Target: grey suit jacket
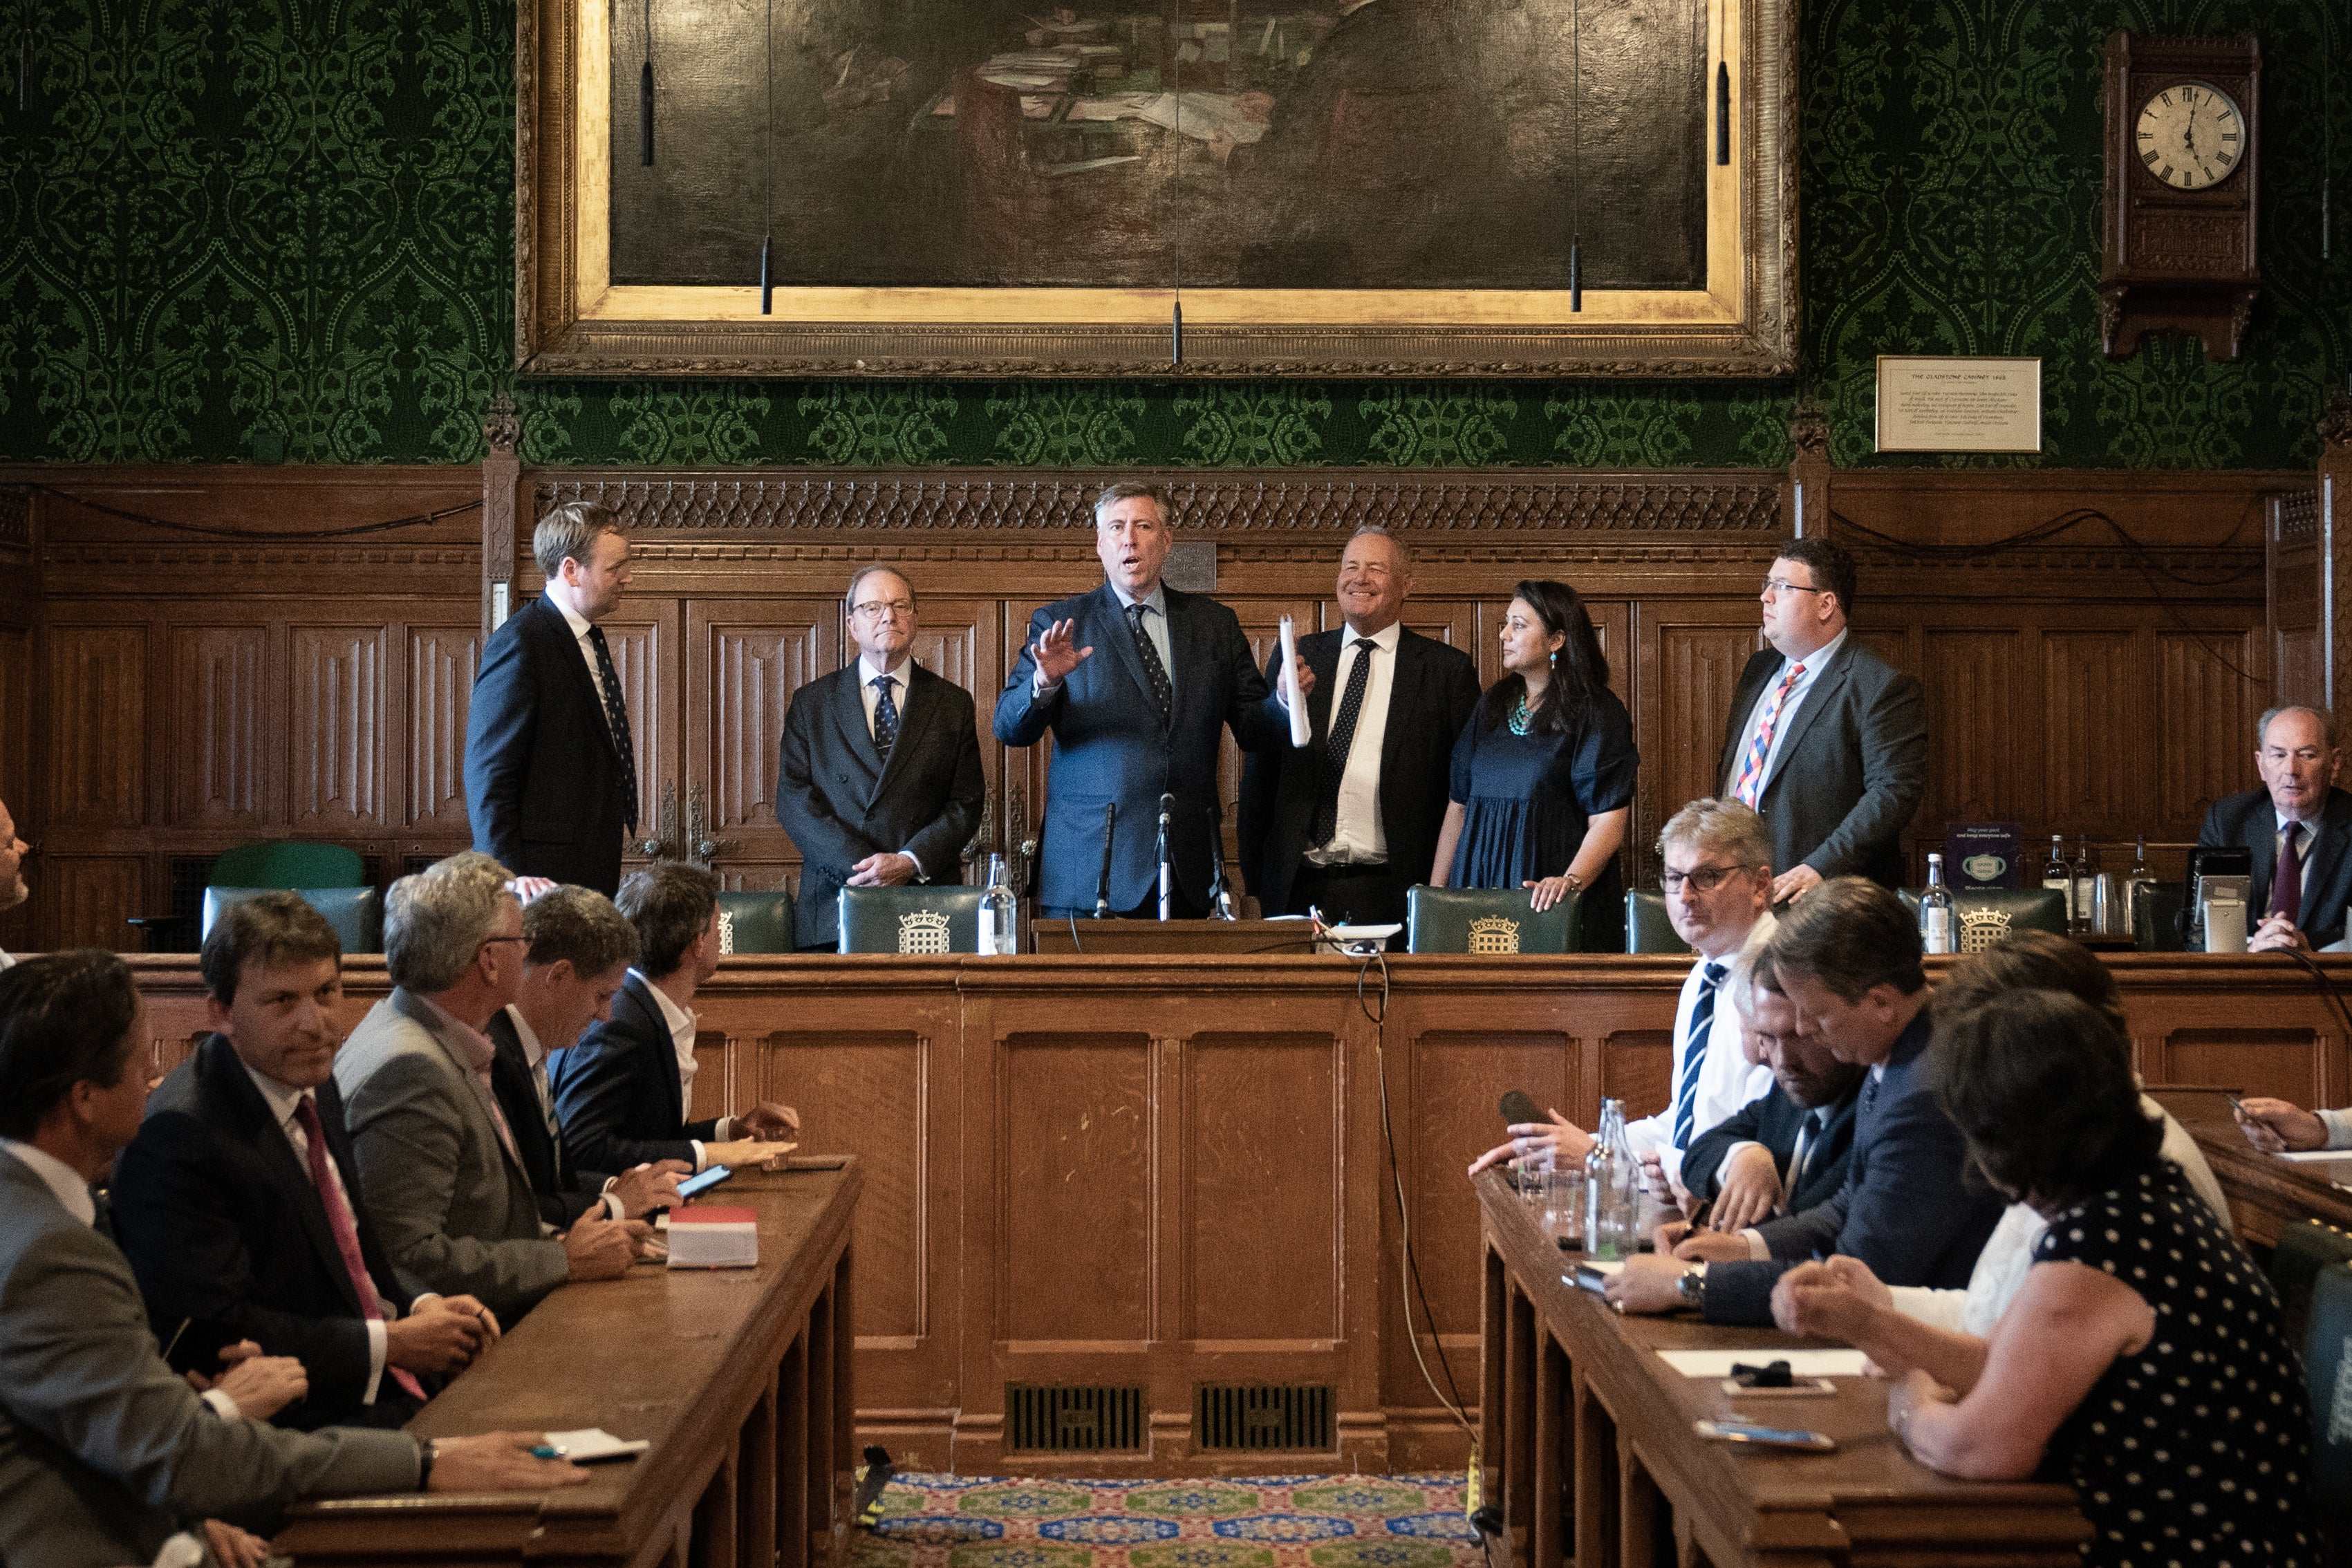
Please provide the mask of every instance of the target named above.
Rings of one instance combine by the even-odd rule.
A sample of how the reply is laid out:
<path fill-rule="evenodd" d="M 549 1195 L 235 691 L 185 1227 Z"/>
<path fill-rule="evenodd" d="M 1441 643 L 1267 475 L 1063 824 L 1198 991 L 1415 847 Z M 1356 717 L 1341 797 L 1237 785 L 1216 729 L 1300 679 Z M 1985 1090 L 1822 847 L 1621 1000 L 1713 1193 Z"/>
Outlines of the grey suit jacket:
<path fill-rule="evenodd" d="M 1771 841 L 1776 874 L 1808 864 L 1825 879 L 1846 874 L 1864 876 L 1892 889 L 1903 885 L 1905 868 L 1900 837 L 1925 794 L 1927 729 L 1921 682 L 1886 664 L 1850 633 L 1828 667 L 1820 672 L 1790 721 L 1758 804 Z M 1732 701 L 1718 775 L 1721 795 L 1728 798 L 1738 773 L 1742 737 L 1757 703 L 1780 671 L 1783 656 L 1767 647 L 1754 656 L 1743 671 Z"/>
<path fill-rule="evenodd" d="M 416 1441 L 398 1432 L 341 1428 L 306 1433 L 218 1416 L 162 1359 L 128 1262 L 111 1242 L 68 1212 L 36 1172 L 0 1151 L 0 1562 L 26 1568 L 111 1568 L 148 1561 L 187 1520 L 217 1516 L 268 1530 L 269 1513 L 298 1499 L 409 1490 L 417 1481 Z"/>
<path fill-rule="evenodd" d="M 510 1324 L 565 1279 L 568 1260 L 562 1243 L 545 1237 L 529 1176 L 499 1136 L 491 1111 L 496 1100 L 439 1033 L 433 1011 L 405 991 L 399 989 L 373 1007 L 339 1052 L 334 1070 L 356 1159 L 363 1200 L 397 1275 L 411 1293 L 473 1294 Z"/>

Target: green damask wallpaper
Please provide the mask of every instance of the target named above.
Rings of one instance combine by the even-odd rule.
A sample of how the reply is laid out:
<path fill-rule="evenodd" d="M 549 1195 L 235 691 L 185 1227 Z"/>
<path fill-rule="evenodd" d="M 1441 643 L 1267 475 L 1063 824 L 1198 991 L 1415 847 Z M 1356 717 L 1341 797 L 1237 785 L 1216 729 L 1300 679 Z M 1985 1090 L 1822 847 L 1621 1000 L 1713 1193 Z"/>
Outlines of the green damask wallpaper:
<path fill-rule="evenodd" d="M 1805 367 L 1793 384 L 514 383 L 510 372 L 513 9 L 488 0 L 21 0 L 6 20 L 0 170 L 0 458 L 86 461 L 476 461 L 488 398 L 511 386 L 521 405 L 530 461 L 670 464 L 1761 465 L 1788 459 L 1787 416 L 1801 395 L 1830 410 L 1838 463 L 1870 465 L 1873 359 L 1879 353 L 2040 353 L 2045 360 L 2045 463 L 2145 468 L 2309 466 L 2321 398 L 2352 366 L 2352 10 L 2341 0 L 1827 0 L 1804 7 L 1802 199 Z M 2099 79 L 2105 34 L 2119 26 L 2144 32 L 2257 31 L 2264 49 L 2261 306 L 2241 362 L 2209 365 L 2187 342 L 2158 341 L 2119 367 L 2097 352 Z M 2337 176 L 2332 258 L 2322 260 L 2320 187 L 2331 157 Z M 18 82 L 19 42 L 29 29 L 31 71 Z"/>

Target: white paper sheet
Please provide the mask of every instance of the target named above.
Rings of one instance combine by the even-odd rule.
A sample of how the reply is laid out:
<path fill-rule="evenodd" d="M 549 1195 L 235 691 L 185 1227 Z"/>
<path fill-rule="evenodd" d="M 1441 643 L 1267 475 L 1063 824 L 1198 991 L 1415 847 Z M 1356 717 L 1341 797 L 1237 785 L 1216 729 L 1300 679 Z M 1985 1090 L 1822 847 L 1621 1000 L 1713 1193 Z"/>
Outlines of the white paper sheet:
<path fill-rule="evenodd" d="M 1657 1352 L 1661 1358 L 1675 1371 L 1688 1377 L 1719 1379 L 1728 1377 L 1735 1363 L 1759 1366 L 1780 1360 L 1789 1361 L 1792 1376 L 1864 1376 L 1864 1352 L 1853 1349 L 1797 1350 L 1769 1349 L 1706 1349 Z"/>
<path fill-rule="evenodd" d="M 2284 1161 L 2297 1163 L 2352 1162 L 2352 1150 L 2315 1150 L 2314 1151 L 2284 1152 L 2273 1156 Z"/>
<path fill-rule="evenodd" d="M 1292 743 L 1295 748 L 1305 748 L 1310 740 L 1310 725 L 1305 700 L 1297 673 L 1297 637 L 1293 619 L 1286 615 L 1279 621 L 1282 695 L 1288 712 Z"/>

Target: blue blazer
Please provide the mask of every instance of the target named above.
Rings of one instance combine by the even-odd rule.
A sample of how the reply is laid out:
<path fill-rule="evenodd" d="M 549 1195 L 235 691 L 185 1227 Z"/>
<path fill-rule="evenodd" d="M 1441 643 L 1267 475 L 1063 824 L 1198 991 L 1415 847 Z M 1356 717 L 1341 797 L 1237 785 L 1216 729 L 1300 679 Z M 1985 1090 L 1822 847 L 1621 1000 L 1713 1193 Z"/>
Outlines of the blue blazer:
<path fill-rule="evenodd" d="M 472 689 L 464 762 L 465 786 L 475 849 L 491 855 L 515 875 L 542 877 L 613 894 L 618 889 L 624 834 L 636 815 L 594 680 L 562 612 L 541 597 L 517 612 L 491 636 Z"/>
<path fill-rule="evenodd" d="M 269 1354 L 298 1357 L 309 1374 L 310 1394 L 275 1416 L 276 1425 L 310 1429 L 330 1425 L 400 1425 L 416 1410 L 386 1373 L 373 1406 L 362 1404 L 371 1361 L 367 1326 L 317 1190 L 228 1041 L 214 1034 L 172 1072 L 150 1100 L 140 1132 L 119 1157 L 110 1195 L 115 1237 L 133 1268 L 159 1343 L 173 1342 L 173 1365 L 213 1373 L 218 1348 L 250 1336 Z M 336 1083 L 331 1078 L 314 1091 L 330 1153 L 341 1172 L 365 1264 L 378 1296 L 398 1313 L 411 1304 L 377 1239 L 362 1195 Z"/>
<path fill-rule="evenodd" d="M 2312 837 L 2301 848 L 2307 869 L 2300 928 L 2314 948 L 2341 941 L 2346 932 L 2347 902 L 2352 897 L 2352 793 L 2332 786 L 2318 820 L 2307 825 Z M 2266 788 L 2221 798 L 2209 810 L 2200 832 L 2199 847 L 2244 847 L 2252 853 L 2252 870 L 2248 926 L 2256 924 L 2270 898 L 2277 861 L 2276 813 Z"/>
<path fill-rule="evenodd" d="M 664 1014 L 643 981 L 632 973 L 614 1000 L 607 1021 L 592 1025 L 575 1046 L 550 1054 L 551 1088 L 570 1159 L 584 1169 L 622 1173 L 641 1163 L 670 1159 L 694 1163 L 690 1141 L 714 1141 L 718 1119 L 686 1122 L 676 1053 Z"/>
<path fill-rule="evenodd" d="M 1938 1106 L 1921 1068 L 1930 1035 L 1929 1011 L 1924 1006 L 1894 1047 L 1879 1080 L 1863 1079 L 1846 1181 L 1831 1200 L 1759 1225 L 1772 1261 L 1715 1263 L 1707 1270 L 1705 1317 L 1711 1322 L 1769 1324 L 1770 1291 L 1780 1274 L 1798 1262 L 1835 1253 L 1857 1258 L 1887 1285 L 1965 1289 L 1979 1254 L 2000 1219 L 2006 1202 L 1969 1163 L 1961 1133 Z"/>
<path fill-rule="evenodd" d="M 1118 804 L 1109 894 L 1112 910 L 1126 910 L 1146 902 L 1157 886 L 1157 815 L 1161 793 L 1172 794 L 1171 854 L 1176 882 L 1193 904 L 1205 906 L 1212 870 L 1210 844 L 1221 823 L 1217 773 L 1221 729 L 1230 726 L 1244 749 L 1287 742 L 1287 716 L 1255 668 L 1249 644 L 1232 611 L 1208 597 L 1165 589 L 1172 660 L 1171 719 L 1162 726 L 1126 614 L 1108 582 L 1094 591 L 1044 605 L 1033 615 L 1023 650 L 996 704 L 992 732 L 1007 746 L 1028 747 L 1051 733 L 1055 741 L 1041 844 L 1041 905 L 1047 909 L 1092 910 L 1095 902 L 1106 805 Z M 1076 647 L 1093 648 L 1055 694 L 1034 696 L 1034 648 L 1053 622 L 1074 620 Z"/>

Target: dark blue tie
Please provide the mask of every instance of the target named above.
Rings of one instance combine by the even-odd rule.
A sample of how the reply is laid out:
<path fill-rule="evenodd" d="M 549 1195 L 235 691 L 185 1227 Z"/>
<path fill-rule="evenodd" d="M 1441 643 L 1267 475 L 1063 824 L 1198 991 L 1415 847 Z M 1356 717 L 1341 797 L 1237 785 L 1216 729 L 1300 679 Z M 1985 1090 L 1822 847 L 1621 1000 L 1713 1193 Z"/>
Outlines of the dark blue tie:
<path fill-rule="evenodd" d="M 886 675 L 874 678 L 870 683 L 878 693 L 874 715 L 873 736 L 877 751 L 881 759 L 887 763 L 897 739 L 900 724 L 899 713 L 893 698 L 894 678 Z"/>
<path fill-rule="evenodd" d="M 1144 625 L 1143 617 L 1152 607 L 1138 602 L 1128 606 L 1128 617 L 1136 641 L 1139 657 L 1146 673 L 1162 728 L 1170 725 L 1172 705 L 1172 684 L 1154 643 Z"/>
<path fill-rule="evenodd" d="M 597 661 L 600 691 L 611 737 L 623 775 L 623 800 L 625 829 L 633 834 L 637 825 L 638 788 L 632 740 L 622 687 L 602 627 L 591 626 L 588 636 Z"/>
<path fill-rule="evenodd" d="M 1710 962 L 1703 966 L 1701 991 L 1696 998 L 1683 1056 L 1674 1124 L 1673 1143 L 1675 1148 L 1687 1150 L 1693 1139 L 1697 1084 L 1711 1030 L 1719 986 L 1729 966 Z"/>

